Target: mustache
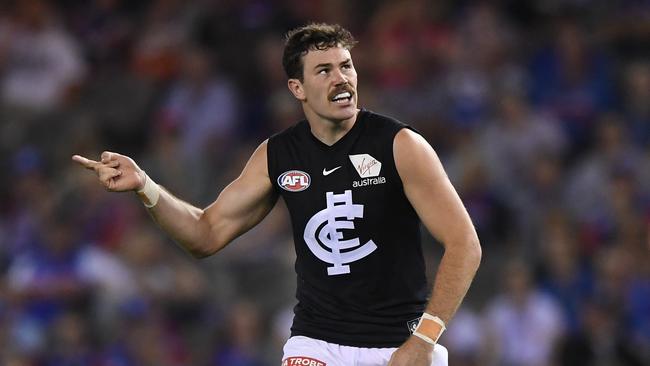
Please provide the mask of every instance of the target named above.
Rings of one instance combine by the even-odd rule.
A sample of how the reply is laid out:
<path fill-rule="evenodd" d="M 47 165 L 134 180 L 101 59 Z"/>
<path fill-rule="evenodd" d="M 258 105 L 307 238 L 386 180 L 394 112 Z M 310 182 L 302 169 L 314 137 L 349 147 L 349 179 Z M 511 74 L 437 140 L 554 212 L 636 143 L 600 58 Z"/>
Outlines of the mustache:
<path fill-rule="evenodd" d="M 336 87 L 328 96 L 329 100 L 333 99 L 335 96 L 341 93 L 345 92 L 349 92 L 352 98 L 355 94 L 354 90 L 351 85 L 346 83 Z"/>

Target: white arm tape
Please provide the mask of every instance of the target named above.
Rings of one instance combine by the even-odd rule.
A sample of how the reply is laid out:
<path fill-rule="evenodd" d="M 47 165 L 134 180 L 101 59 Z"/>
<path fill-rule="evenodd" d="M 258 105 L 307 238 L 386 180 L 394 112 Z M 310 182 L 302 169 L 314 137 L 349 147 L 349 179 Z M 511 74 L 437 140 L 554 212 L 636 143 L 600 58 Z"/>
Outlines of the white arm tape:
<path fill-rule="evenodd" d="M 417 331 L 416 331 L 412 334 L 415 336 L 421 339 L 430 344 L 435 346 L 437 344 L 437 340 L 434 341 L 434 340 L 422 334 Z"/>
<path fill-rule="evenodd" d="M 143 196 L 147 199 L 143 200 L 143 204 L 148 208 L 154 207 L 157 203 L 160 196 L 160 187 L 143 171 L 145 178 L 145 183 L 142 189 L 136 192 L 142 197 Z"/>
<path fill-rule="evenodd" d="M 427 313 L 423 313 L 422 317 L 421 317 L 417 327 L 413 334 L 414 335 L 419 338 L 430 344 L 435 345 L 438 341 L 443 332 L 446 330 L 446 326 L 443 320 L 436 316 L 433 316 Z M 420 328 L 424 320 L 432 321 L 436 323 L 440 328 L 437 332 L 437 334 L 424 334 L 420 332 Z"/>

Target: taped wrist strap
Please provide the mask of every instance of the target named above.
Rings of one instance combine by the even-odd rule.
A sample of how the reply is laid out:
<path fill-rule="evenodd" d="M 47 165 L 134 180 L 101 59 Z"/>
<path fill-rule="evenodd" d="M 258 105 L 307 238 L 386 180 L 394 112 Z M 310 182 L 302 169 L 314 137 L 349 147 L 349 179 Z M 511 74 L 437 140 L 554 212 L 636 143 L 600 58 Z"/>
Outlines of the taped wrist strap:
<path fill-rule="evenodd" d="M 145 183 L 142 189 L 136 191 L 146 208 L 150 208 L 154 207 L 157 203 L 160 196 L 160 187 L 143 171 L 145 178 Z"/>
<path fill-rule="evenodd" d="M 414 335 L 419 338 L 430 344 L 435 345 L 442 334 L 446 328 L 444 321 L 437 316 L 433 316 L 424 312 L 413 334 Z"/>

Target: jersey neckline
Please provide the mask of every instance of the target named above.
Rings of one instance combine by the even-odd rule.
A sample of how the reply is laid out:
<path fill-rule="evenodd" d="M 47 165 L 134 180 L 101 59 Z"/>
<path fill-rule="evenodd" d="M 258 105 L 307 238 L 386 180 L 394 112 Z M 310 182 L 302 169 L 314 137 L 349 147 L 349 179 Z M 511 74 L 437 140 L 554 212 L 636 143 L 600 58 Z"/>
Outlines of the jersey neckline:
<path fill-rule="evenodd" d="M 350 139 L 360 129 L 360 125 L 364 122 L 367 115 L 368 115 L 368 111 L 361 107 L 357 114 L 355 122 L 351 129 L 344 135 L 332 145 L 328 145 L 320 140 L 312 133 L 311 128 L 308 121 L 304 119 L 304 131 L 313 142 L 320 148 L 324 150 L 334 150 L 339 148 L 337 147 L 344 145 L 346 141 Z"/>

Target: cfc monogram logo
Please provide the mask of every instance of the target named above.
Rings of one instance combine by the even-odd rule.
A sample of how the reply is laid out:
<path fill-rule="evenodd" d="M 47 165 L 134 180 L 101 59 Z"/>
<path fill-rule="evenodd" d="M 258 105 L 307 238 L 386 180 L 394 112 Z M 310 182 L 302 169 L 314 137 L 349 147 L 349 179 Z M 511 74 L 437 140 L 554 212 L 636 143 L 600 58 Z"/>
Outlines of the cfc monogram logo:
<path fill-rule="evenodd" d="M 352 203 L 352 190 L 347 190 L 342 194 L 326 193 L 327 207 L 314 215 L 305 226 L 304 239 L 310 249 L 316 257 L 325 262 L 334 265 L 327 268 L 328 276 L 350 273 L 350 266 L 346 264 L 359 260 L 367 256 L 377 249 L 376 243 L 370 240 L 361 246 L 358 238 L 343 240 L 342 229 L 354 229 L 354 218 L 363 218 L 364 205 Z"/>

